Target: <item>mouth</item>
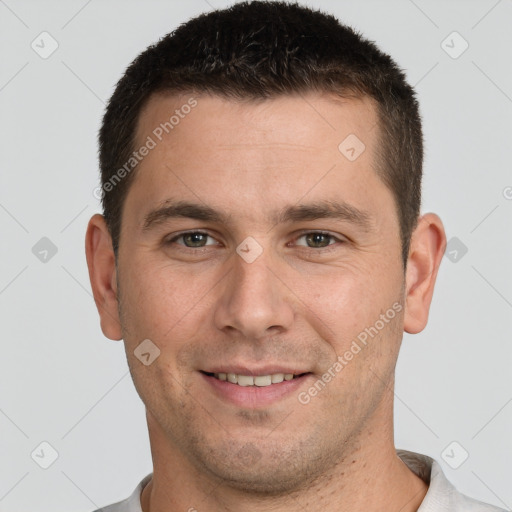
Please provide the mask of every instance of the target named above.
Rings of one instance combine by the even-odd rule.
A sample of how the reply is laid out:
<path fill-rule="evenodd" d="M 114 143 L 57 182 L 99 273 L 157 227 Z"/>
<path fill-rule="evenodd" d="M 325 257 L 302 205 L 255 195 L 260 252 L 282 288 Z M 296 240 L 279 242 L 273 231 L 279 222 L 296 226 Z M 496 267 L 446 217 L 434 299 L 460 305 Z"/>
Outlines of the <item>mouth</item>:
<path fill-rule="evenodd" d="M 306 373 L 297 374 L 289 373 L 275 373 L 264 375 L 247 375 L 232 373 L 218 373 L 202 372 L 203 374 L 221 381 L 229 382 L 229 383 L 244 387 L 256 386 L 257 387 L 265 387 L 281 383 L 284 381 L 289 381 L 306 375 Z"/>
<path fill-rule="evenodd" d="M 234 368 L 230 371 L 226 368 L 218 368 L 225 371 L 198 371 L 202 376 L 207 387 L 216 397 L 239 408 L 252 410 L 262 408 L 266 408 L 278 403 L 282 400 L 289 399 L 297 394 L 302 387 L 307 385 L 307 381 L 314 375 L 310 372 L 302 373 L 298 371 L 293 373 L 290 369 L 270 369 L 251 372 L 242 368 L 237 370 L 242 373 L 236 373 Z"/>

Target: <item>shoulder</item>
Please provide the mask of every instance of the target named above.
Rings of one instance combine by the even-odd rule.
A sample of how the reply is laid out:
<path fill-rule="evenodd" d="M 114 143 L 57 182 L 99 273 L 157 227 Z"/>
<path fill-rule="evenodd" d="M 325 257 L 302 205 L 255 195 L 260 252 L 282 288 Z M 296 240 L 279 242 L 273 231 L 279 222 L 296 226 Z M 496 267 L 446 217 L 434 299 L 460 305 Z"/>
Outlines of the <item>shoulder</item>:
<path fill-rule="evenodd" d="M 449 482 L 438 463 L 434 460 L 432 467 L 431 481 L 435 485 L 431 500 L 432 504 L 437 505 L 437 509 L 433 508 L 426 508 L 425 512 L 432 510 L 448 510 L 464 512 L 505 512 L 503 509 L 484 503 L 461 493 Z M 422 508 L 417 512 L 423 512 Z"/>
<path fill-rule="evenodd" d="M 505 510 L 479 501 L 464 495 L 457 490 L 445 476 L 440 465 L 433 459 L 424 455 L 398 449 L 397 454 L 409 468 L 412 471 L 426 482 L 429 486 L 427 493 L 420 507 L 417 512 L 505 512 Z"/>
<path fill-rule="evenodd" d="M 98 509 L 93 512 L 142 512 L 141 504 L 140 499 L 142 491 L 152 477 L 152 473 L 150 473 L 139 483 L 131 495 L 127 498 L 123 500 L 118 502 Z"/>

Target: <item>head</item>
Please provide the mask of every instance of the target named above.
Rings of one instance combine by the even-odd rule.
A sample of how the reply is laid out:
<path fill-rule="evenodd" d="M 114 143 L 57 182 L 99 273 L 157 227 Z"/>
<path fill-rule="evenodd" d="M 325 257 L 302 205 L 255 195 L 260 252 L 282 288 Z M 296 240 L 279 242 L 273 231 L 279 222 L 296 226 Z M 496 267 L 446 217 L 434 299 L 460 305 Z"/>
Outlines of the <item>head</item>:
<path fill-rule="evenodd" d="M 365 441 L 384 444 L 392 441 L 392 394 L 394 369 L 403 332 L 419 332 L 426 324 L 433 288 L 445 241 L 441 221 L 434 215 L 419 216 L 422 167 L 422 133 L 417 101 L 403 74 L 388 55 L 331 16 L 296 5 L 277 2 L 245 2 L 192 19 L 138 56 L 119 82 L 107 108 L 99 136 L 104 215 L 91 218 L 86 243 L 91 283 L 106 337 L 124 340 L 133 381 L 147 409 L 151 435 L 189 466 L 240 489 L 280 493 L 299 487 L 358 451 Z M 293 380 L 260 388 L 228 384 L 218 379 L 220 372 L 258 376 L 285 373 L 296 375 Z M 145 364 L 138 358 L 141 341 L 150 339 L 143 350 L 150 355 Z"/>

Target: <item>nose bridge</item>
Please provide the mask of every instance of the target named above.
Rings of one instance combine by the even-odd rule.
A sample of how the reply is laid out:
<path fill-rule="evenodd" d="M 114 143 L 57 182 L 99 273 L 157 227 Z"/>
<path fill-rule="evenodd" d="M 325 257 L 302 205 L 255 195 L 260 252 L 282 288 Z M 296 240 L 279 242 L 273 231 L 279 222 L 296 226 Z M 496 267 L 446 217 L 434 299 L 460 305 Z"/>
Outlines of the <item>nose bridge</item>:
<path fill-rule="evenodd" d="M 219 329 L 235 329 L 246 338 L 256 339 L 268 335 L 271 330 L 278 329 L 283 330 L 289 328 L 293 319 L 293 306 L 286 288 L 278 279 L 278 269 L 274 269 L 276 261 L 272 256 L 270 248 L 262 250 L 254 260 L 246 257 L 254 248 L 249 240 L 247 246 L 242 242 L 233 256 L 231 263 L 233 267 L 229 275 L 221 299 L 217 302 L 216 315 L 216 324 Z"/>

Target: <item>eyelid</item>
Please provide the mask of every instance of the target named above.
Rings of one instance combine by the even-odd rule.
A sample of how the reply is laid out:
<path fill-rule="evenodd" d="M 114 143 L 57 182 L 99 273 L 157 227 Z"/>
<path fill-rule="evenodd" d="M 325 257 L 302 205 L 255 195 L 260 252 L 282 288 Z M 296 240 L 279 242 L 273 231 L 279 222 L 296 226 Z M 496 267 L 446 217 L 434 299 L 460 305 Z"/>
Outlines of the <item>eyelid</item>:
<path fill-rule="evenodd" d="M 325 235 L 330 237 L 338 242 L 344 243 L 348 241 L 346 238 L 340 235 L 331 233 L 331 232 L 323 230 L 317 230 L 305 229 L 307 230 L 302 230 L 294 237 L 294 241 L 306 235 L 311 234 L 316 234 Z M 324 249 L 333 245 L 335 244 L 330 244 L 324 248 Z"/>
<path fill-rule="evenodd" d="M 208 246 L 196 247 L 188 247 L 184 244 L 178 242 L 178 240 L 189 234 L 200 234 L 209 237 L 218 242 L 214 236 L 206 231 L 199 229 L 187 230 L 174 234 L 171 238 L 167 238 L 164 240 L 164 244 L 177 243 L 181 246 L 187 249 L 203 249 Z M 328 236 L 340 243 L 346 243 L 347 239 L 345 237 L 323 230 L 305 229 L 299 231 L 293 238 L 294 242 L 300 238 L 309 234 L 319 234 Z M 301 246 L 307 249 L 312 249 L 319 253 L 322 249 L 326 250 L 336 244 L 330 244 L 321 248 L 308 247 L 307 245 Z M 215 244 L 207 244 L 211 246 Z"/>
<path fill-rule="evenodd" d="M 196 229 L 197 230 L 188 230 L 175 234 L 170 238 L 164 239 L 164 244 L 176 243 L 181 246 L 185 247 L 187 249 L 201 249 L 207 246 L 199 247 L 188 247 L 184 244 L 178 242 L 178 240 L 189 234 L 199 234 L 204 235 L 215 240 L 217 239 L 209 233 L 205 231 Z M 212 243 L 208 245 L 213 245 Z"/>

